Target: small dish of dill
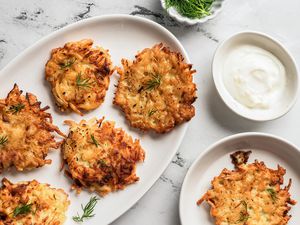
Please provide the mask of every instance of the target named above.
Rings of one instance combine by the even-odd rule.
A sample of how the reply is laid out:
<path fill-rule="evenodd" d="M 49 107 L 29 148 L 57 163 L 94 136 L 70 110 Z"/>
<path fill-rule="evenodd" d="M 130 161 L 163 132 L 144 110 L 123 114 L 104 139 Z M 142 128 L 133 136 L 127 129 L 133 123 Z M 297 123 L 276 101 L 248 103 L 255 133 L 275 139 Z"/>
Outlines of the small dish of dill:
<path fill-rule="evenodd" d="M 210 19 L 214 18 L 217 14 L 221 10 L 222 4 L 224 0 L 161 0 L 162 5 L 165 10 L 166 8 L 166 10 L 170 16 L 180 22 L 185 23 L 191 25 L 199 23 L 203 23 Z"/>

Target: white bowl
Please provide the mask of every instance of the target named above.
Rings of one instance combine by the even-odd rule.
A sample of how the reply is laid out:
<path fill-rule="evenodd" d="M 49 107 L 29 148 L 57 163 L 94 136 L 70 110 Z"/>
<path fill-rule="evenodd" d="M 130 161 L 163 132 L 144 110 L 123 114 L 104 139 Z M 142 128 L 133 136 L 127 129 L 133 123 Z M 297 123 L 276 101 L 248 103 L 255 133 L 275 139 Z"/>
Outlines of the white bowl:
<path fill-rule="evenodd" d="M 267 121 L 276 119 L 287 113 L 295 103 L 297 96 L 299 83 L 297 66 L 294 59 L 287 49 L 278 41 L 267 35 L 259 32 L 249 31 L 238 33 L 232 36 L 219 45 L 215 53 L 212 66 L 213 79 L 217 90 L 221 98 L 230 109 L 237 114 L 245 118 L 255 121 Z M 281 61 L 285 68 L 287 77 L 287 85 L 280 101 L 277 102 L 268 109 L 251 109 L 241 104 L 236 100 L 231 95 L 226 88 L 223 79 L 223 71 L 224 61 L 230 52 L 239 45 L 243 45 L 245 44 L 254 45 L 269 51 Z"/>
<path fill-rule="evenodd" d="M 180 221 L 182 225 L 211 225 L 215 224 L 213 219 L 210 215 L 210 208 L 205 202 L 198 207 L 196 203 L 201 197 L 211 186 L 211 181 L 214 177 L 219 175 L 224 168 L 231 169 L 235 169 L 230 159 L 230 154 L 239 150 L 251 150 L 252 152 L 249 158 L 249 163 L 253 163 L 256 158 L 259 161 L 264 161 L 267 167 L 276 169 L 278 164 L 286 169 L 286 174 L 284 177 L 284 185 L 288 183 L 289 178 L 293 179 L 290 191 L 292 198 L 299 202 L 300 191 L 299 187 L 300 183 L 300 149 L 283 138 L 268 134 L 250 132 L 252 133 L 242 133 L 223 138 L 204 150 L 191 166 L 188 171 L 184 179 L 181 190 L 179 204 Z M 299 225 L 300 217 L 300 204 L 295 204 L 289 213 L 292 215 L 289 225 Z"/>
<path fill-rule="evenodd" d="M 174 7 L 167 8 L 166 6 L 166 2 L 165 0 L 161 0 L 161 4 L 162 6 L 167 12 L 170 16 L 179 22 L 191 25 L 197 24 L 204 23 L 209 20 L 213 18 L 221 11 L 222 5 L 225 0 L 215 0 L 213 4 L 212 3 L 211 14 L 208 16 L 204 17 L 200 19 L 191 19 L 187 17 L 180 15 Z"/>

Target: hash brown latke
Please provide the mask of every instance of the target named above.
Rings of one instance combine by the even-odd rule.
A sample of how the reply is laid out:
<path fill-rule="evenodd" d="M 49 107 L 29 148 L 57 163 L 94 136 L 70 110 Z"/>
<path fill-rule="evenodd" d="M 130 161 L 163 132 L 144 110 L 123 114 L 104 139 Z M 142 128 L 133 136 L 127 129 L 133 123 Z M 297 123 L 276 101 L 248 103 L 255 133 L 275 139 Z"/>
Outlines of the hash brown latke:
<path fill-rule="evenodd" d="M 2 186 L 0 190 L 0 225 L 62 225 L 66 218 L 65 214 L 70 203 L 68 196 L 62 189 L 51 188 L 49 184 L 42 184 L 35 180 L 32 181 L 20 182 L 14 184 L 5 178 L 2 181 Z"/>
<path fill-rule="evenodd" d="M 192 69 L 192 65 L 185 63 L 181 54 L 177 52 L 173 52 L 167 47 L 160 43 L 151 48 L 147 48 L 137 54 L 133 62 L 126 59 L 122 59 L 123 69 L 119 68 L 118 72 L 120 76 L 114 100 L 114 104 L 118 105 L 124 113 L 131 126 L 138 128 L 145 131 L 149 130 L 153 130 L 159 133 L 163 133 L 172 130 L 175 126 L 191 119 L 195 114 L 195 109 L 192 104 L 196 98 L 196 86 L 193 82 L 193 75 L 196 71 Z"/>
<path fill-rule="evenodd" d="M 50 159 L 45 159 L 50 149 L 59 149 L 60 143 L 56 141 L 52 132 L 55 132 L 63 136 L 58 127 L 52 124 L 52 119 L 51 114 L 46 112 L 49 107 L 47 106 L 43 108 L 40 107 L 41 102 L 38 102 L 36 96 L 28 92 L 25 97 L 15 83 L 13 88 L 9 93 L 6 99 L 0 99 L 0 173 L 9 168 L 14 167 L 19 171 L 28 170 L 52 163 Z"/>
<path fill-rule="evenodd" d="M 115 128 L 115 122 L 92 119 L 88 121 L 83 120 L 78 124 L 73 121 L 64 122 L 70 126 L 70 131 L 68 136 L 62 146 L 63 159 L 68 166 L 67 174 L 75 181 L 73 188 L 79 193 L 82 186 L 92 191 L 94 191 L 103 196 L 110 192 L 123 189 L 128 185 L 134 183 L 140 179 L 136 175 L 136 164 L 144 160 L 145 154 L 138 140 L 133 141 L 132 137 L 127 134 L 120 128 Z"/>
<path fill-rule="evenodd" d="M 215 219 L 216 225 L 286 225 L 291 217 L 288 213 L 291 208 L 296 202 L 290 198 L 289 190 L 291 185 L 291 179 L 286 187 L 280 188 L 284 180 L 284 176 L 286 172 L 284 168 L 278 165 L 277 170 L 270 169 L 265 166 L 264 162 L 260 162 L 256 161 L 250 164 L 246 164 L 250 152 L 239 151 L 231 155 L 233 163 L 235 163 L 236 170 L 223 169 L 220 175 L 214 178 L 212 182 L 212 188 L 206 192 L 202 198 L 197 203 L 198 205 L 206 200 L 211 207 L 211 214 Z"/>
<path fill-rule="evenodd" d="M 51 57 L 47 63 L 45 68 L 46 76 L 46 80 L 49 81 L 52 87 L 52 92 L 57 105 L 62 112 L 69 108 L 81 115 L 83 115 L 80 110 L 91 110 L 100 106 L 104 100 L 107 90 L 109 86 L 110 76 L 113 72 L 112 62 L 108 51 L 99 46 L 92 49 L 93 41 L 89 39 L 84 39 L 77 42 L 68 42 L 62 47 L 53 49 L 51 53 Z"/>

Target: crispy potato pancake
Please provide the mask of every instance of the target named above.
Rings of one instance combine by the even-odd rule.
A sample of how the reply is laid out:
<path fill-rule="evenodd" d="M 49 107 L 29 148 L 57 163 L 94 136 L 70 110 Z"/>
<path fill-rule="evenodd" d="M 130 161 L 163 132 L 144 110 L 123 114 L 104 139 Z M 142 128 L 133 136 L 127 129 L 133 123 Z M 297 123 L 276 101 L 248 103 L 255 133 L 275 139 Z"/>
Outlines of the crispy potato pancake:
<path fill-rule="evenodd" d="M 160 43 L 151 48 L 147 48 L 138 54 L 133 62 L 122 58 L 123 69 L 119 68 L 118 72 L 120 76 L 114 100 L 114 104 L 120 106 L 131 126 L 138 128 L 145 131 L 149 130 L 153 130 L 159 133 L 168 132 L 177 125 L 189 120 L 195 115 L 195 110 L 192 104 L 196 98 L 196 86 L 193 82 L 193 75 L 196 71 L 192 69 L 192 65 L 184 63 L 184 59 L 180 53 L 170 51 L 169 47 L 165 47 Z"/>
<path fill-rule="evenodd" d="M 65 213 L 67 210 L 70 203 L 68 196 L 62 189 L 51 188 L 49 184 L 41 184 L 35 180 L 27 182 L 20 182 L 13 184 L 5 178 L 2 181 L 2 186 L 0 190 L 0 225 L 62 225 L 66 218 Z"/>
<path fill-rule="evenodd" d="M 59 149 L 60 143 L 56 141 L 52 132 L 55 132 L 63 136 L 58 127 L 52 124 L 52 119 L 51 114 L 46 112 L 49 107 L 40 108 L 41 103 L 37 101 L 37 97 L 30 93 L 28 93 L 24 96 L 15 83 L 14 88 L 9 93 L 6 99 L 1 99 L 0 102 L 0 173 L 9 168 L 14 167 L 19 171 L 28 170 L 40 167 L 51 163 L 51 159 L 45 159 L 50 149 Z"/>
<path fill-rule="evenodd" d="M 114 71 L 108 50 L 106 50 L 101 47 L 92 48 L 93 41 L 89 39 L 85 39 L 77 42 L 70 42 L 65 44 L 64 47 L 57 48 L 52 50 L 50 59 L 47 63 L 45 68 L 46 78 L 50 83 L 52 87 L 52 91 L 57 105 L 62 112 L 70 108 L 78 114 L 83 115 L 80 110 L 91 110 L 100 106 L 104 100 L 109 84 L 110 76 Z"/>
<path fill-rule="evenodd" d="M 212 189 L 208 190 L 206 194 L 197 202 L 198 205 L 206 200 L 211 207 L 211 215 L 216 219 L 215 223 L 218 225 L 283 225 L 287 224 L 291 216 L 287 214 L 291 208 L 290 205 L 296 204 L 296 202 L 290 198 L 289 190 L 291 185 L 291 179 L 287 187 L 280 188 L 284 181 L 285 169 L 280 166 L 275 170 L 267 168 L 264 163 L 256 161 L 250 164 L 246 164 L 250 152 L 239 151 L 231 155 L 233 163 L 235 163 L 236 169 L 234 170 L 223 169 L 220 175 L 214 178 L 212 182 Z"/>
<path fill-rule="evenodd" d="M 110 192 L 123 189 L 128 185 L 140 180 L 136 175 L 136 164 L 139 162 L 144 160 L 145 154 L 138 140 L 133 141 L 132 137 L 127 134 L 120 128 L 115 128 L 114 122 L 93 119 L 88 121 L 83 120 L 78 124 L 72 121 L 65 121 L 70 127 L 69 135 L 62 146 L 62 150 L 63 158 L 69 169 L 67 173 L 74 181 L 73 189 L 76 189 L 79 194 L 82 186 L 92 191 L 94 191 L 103 196 Z"/>

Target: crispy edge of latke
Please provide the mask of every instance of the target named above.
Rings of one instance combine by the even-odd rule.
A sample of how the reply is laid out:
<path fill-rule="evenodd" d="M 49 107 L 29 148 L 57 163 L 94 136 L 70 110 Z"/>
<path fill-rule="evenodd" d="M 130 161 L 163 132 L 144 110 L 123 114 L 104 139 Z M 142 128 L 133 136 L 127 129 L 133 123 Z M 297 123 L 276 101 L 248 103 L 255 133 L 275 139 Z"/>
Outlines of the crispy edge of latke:
<path fill-rule="evenodd" d="M 236 168 L 240 165 L 245 164 L 248 162 L 249 157 L 252 152 L 253 151 L 237 151 L 235 152 L 231 154 L 230 153 L 231 160 L 232 158 L 232 163 Z"/>
<path fill-rule="evenodd" d="M 193 81 L 194 90 L 193 91 L 194 93 L 193 98 L 188 104 L 193 112 L 191 117 L 187 119 L 185 119 L 179 122 L 175 120 L 174 124 L 168 127 L 162 128 L 158 128 L 156 129 L 143 126 L 143 127 L 134 124 L 131 119 L 129 113 L 127 113 L 127 107 L 125 107 L 116 100 L 116 96 L 120 94 L 120 88 L 121 78 L 122 80 L 125 73 L 126 68 L 128 68 L 139 61 L 140 60 L 140 56 L 144 54 L 148 50 L 157 48 L 165 53 L 169 55 L 174 55 L 178 58 L 178 63 L 182 63 L 179 65 L 184 65 L 183 69 L 189 69 L 191 77 L 197 72 L 195 69 L 191 70 L 193 65 L 184 62 L 184 58 L 180 52 L 177 52 L 171 51 L 170 47 L 166 46 L 161 42 L 157 44 L 156 44 L 150 48 L 146 48 L 136 54 L 134 60 L 130 60 L 123 58 L 122 57 L 121 61 L 123 68 L 119 67 L 116 68 L 117 72 L 120 76 L 117 84 L 116 87 L 115 95 L 113 100 L 113 104 L 116 105 L 121 108 L 121 110 L 125 115 L 127 122 L 129 122 L 130 126 L 138 129 L 143 132 L 154 131 L 157 133 L 164 134 L 162 133 L 167 133 L 174 129 L 174 127 L 190 120 L 195 116 L 195 108 L 192 104 L 196 101 L 197 97 L 196 95 L 197 89 L 196 85 Z"/>

